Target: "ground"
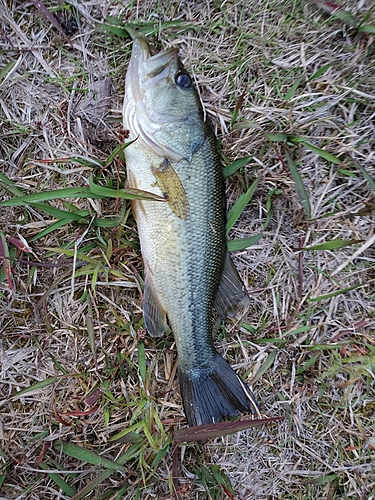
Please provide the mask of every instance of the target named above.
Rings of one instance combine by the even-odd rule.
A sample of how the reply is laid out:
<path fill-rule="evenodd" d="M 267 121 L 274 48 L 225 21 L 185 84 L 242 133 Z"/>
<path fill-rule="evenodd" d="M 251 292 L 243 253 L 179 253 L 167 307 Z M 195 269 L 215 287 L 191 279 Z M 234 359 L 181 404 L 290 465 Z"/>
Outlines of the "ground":
<path fill-rule="evenodd" d="M 145 334 L 141 312 L 143 271 L 136 226 L 127 200 L 111 196 L 126 181 L 122 148 L 127 136 L 120 126 L 124 79 L 131 49 L 129 33 L 136 28 L 147 34 L 157 49 L 175 46 L 194 77 L 221 144 L 224 164 L 233 165 L 227 180 L 227 200 L 233 225 L 228 236 L 235 261 L 252 299 L 242 317 L 223 323 L 215 319 L 215 345 L 252 387 L 266 416 L 283 416 L 282 421 L 213 440 L 205 445 L 179 444 L 179 499 L 373 499 L 375 495 L 375 368 L 374 307 L 375 257 L 374 253 L 375 127 L 375 16 L 370 0 L 341 2 L 341 11 L 324 2 L 290 1 L 187 2 L 45 1 L 66 33 L 65 37 L 34 2 L 0 0 L 0 185 L 1 201 L 35 193 L 35 199 L 0 206 L 0 436 L 0 497 L 8 499 L 128 498 L 155 499 L 174 498 L 172 430 L 186 426 L 176 378 L 177 361 L 172 334 L 156 341 Z M 73 189 L 67 199 L 60 192 L 48 197 L 44 192 Z M 248 204 L 235 203 L 246 192 Z M 92 198 L 85 198 L 90 183 Z"/>

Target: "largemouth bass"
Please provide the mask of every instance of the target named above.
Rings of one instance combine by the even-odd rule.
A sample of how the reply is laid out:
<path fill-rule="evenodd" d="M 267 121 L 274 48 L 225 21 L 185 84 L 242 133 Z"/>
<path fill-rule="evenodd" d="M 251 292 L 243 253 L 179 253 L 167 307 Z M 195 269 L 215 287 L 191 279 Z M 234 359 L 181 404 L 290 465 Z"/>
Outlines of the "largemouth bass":
<path fill-rule="evenodd" d="M 135 38 L 125 83 L 124 128 L 129 131 L 132 142 L 125 150 L 128 186 L 164 196 L 167 202 L 147 201 L 134 201 L 132 205 L 137 224 L 144 264 L 144 282 L 143 312 L 146 329 L 151 336 L 160 337 L 167 329 L 167 319 L 174 335 L 178 353 L 180 391 L 189 426 L 218 422 L 225 416 L 234 416 L 242 412 L 258 412 L 256 400 L 249 388 L 214 348 L 212 337 L 212 307 L 221 317 L 232 316 L 248 302 L 248 295 L 233 265 L 226 248 L 225 223 L 226 218 L 224 184 L 217 142 L 209 123 L 204 121 L 201 105 L 191 78 L 181 63 L 176 49 L 167 50 L 151 56 L 147 42 L 142 38 Z"/>

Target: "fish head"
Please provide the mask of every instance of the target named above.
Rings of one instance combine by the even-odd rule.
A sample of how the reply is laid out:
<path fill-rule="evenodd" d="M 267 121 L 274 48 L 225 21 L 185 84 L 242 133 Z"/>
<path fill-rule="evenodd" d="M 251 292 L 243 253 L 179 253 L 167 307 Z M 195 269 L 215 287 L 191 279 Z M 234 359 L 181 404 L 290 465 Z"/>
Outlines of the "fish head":
<path fill-rule="evenodd" d="M 151 55 L 147 41 L 143 38 L 139 37 L 134 39 L 132 53 L 126 77 L 125 88 L 125 96 L 123 113 L 124 119 L 124 128 L 130 130 L 130 138 L 140 140 L 157 155 L 169 158 L 173 162 L 180 161 L 184 159 L 190 161 L 193 155 L 204 141 L 206 133 L 200 102 L 191 77 L 185 69 L 178 55 L 178 50 L 174 48 Z"/>

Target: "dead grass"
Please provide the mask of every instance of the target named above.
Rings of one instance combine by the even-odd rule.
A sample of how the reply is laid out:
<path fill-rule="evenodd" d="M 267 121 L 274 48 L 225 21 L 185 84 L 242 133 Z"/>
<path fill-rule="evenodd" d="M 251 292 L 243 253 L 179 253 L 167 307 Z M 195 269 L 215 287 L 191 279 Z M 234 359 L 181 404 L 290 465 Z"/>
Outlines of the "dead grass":
<path fill-rule="evenodd" d="M 180 47 L 181 55 L 199 83 L 208 114 L 212 116 L 227 158 L 251 155 L 251 162 L 228 180 L 227 191 L 229 208 L 258 175 L 262 178 L 254 197 L 229 237 L 241 238 L 265 231 L 256 245 L 236 254 L 236 263 L 251 293 L 252 305 L 241 323 L 226 323 L 226 332 L 218 330 L 218 348 L 248 380 L 269 365 L 253 388 L 267 415 L 286 415 L 283 423 L 245 432 L 206 445 L 181 447 L 180 485 L 182 498 L 229 498 L 221 484 L 230 479 L 236 499 L 371 499 L 375 497 L 374 454 L 374 367 L 375 363 L 374 314 L 374 234 L 375 106 L 374 38 L 323 14 L 315 5 L 303 2 L 142 2 L 126 5 L 121 2 L 47 3 L 71 30 L 72 49 L 31 4 L 1 0 L 0 154 L 1 172 L 26 193 L 87 185 L 93 164 L 57 161 L 71 156 L 103 160 L 124 140 L 120 131 L 122 94 L 131 42 L 106 30 L 98 31 L 95 24 L 124 17 L 132 22 L 156 22 L 155 40 Z M 125 452 L 124 470 L 110 474 L 81 498 L 172 498 L 172 462 L 170 438 L 173 427 L 185 424 L 175 377 L 176 362 L 172 336 L 155 341 L 146 336 L 144 355 L 139 342 L 143 337 L 141 311 L 142 266 L 134 220 L 116 200 L 77 200 L 50 202 L 61 210 L 87 210 L 86 223 L 69 223 L 38 239 L 38 234 L 57 220 L 35 207 L 2 207 L 0 229 L 6 236 L 26 239 L 36 256 L 32 258 L 9 243 L 13 258 L 11 290 L 3 274 L 0 289 L 0 492 L 5 499 L 37 499 L 72 498 L 74 493 L 56 483 L 56 472 L 77 493 L 108 468 L 88 456 L 76 458 L 57 444 L 74 444 L 114 462 Z M 290 153 L 308 193 L 312 217 L 307 220 L 287 164 L 286 151 Z M 98 80 L 113 79 L 94 118 L 87 110 L 91 90 L 98 91 Z M 100 172 L 107 185 L 124 179 L 123 165 L 117 160 Z M 359 240 L 355 245 L 336 249 L 296 251 L 335 240 Z M 371 9 L 371 1 L 349 2 L 342 6 L 359 18 Z M 105 219 L 122 214 L 122 223 L 109 228 L 86 224 L 96 216 Z M 313 152 L 294 139 L 303 140 L 334 155 L 339 164 Z M 243 101 L 237 119 L 231 124 L 235 107 L 242 95 Z M 17 395 L 20 391 L 45 380 L 45 386 Z M 160 22 L 175 20 L 175 26 L 162 30 Z M 26 265 L 26 258 L 38 259 L 43 266 Z M 130 427 L 131 432 L 111 442 L 111 438 Z M 287 141 L 279 141 L 268 134 L 285 134 Z M 365 22 L 375 26 L 374 11 Z M 195 29 L 184 29 L 184 23 L 195 24 Z M 75 251 L 78 257 L 75 268 L 71 261 Z M 3 200 L 12 194 L 1 190 Z"/>

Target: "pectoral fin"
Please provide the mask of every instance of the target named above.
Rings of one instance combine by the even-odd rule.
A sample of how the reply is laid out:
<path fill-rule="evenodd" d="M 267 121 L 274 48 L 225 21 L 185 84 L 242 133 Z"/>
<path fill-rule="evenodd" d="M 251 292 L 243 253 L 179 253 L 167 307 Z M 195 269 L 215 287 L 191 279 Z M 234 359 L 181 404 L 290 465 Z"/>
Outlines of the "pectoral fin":
<path fill-rule="evenodd" d="M 167 331 L 166 313 L 161 306 L 159 301 L 155 293 L 154 287 L 152 282 L 146 273 L 144 288 L 143 314 L 144 318 L 145 326 L 149 334 L 153 337 L 160 337 Z"/>
<path fill-rule="evenodd" d="M 152 171 L 156 178 L 158 187 L 160 188 L 166 198 L 171 209 L 178 217 L 184 220 L 189 216 L 190 208 L 186 192 L 182 183 L 178 175 L 167 158 L 165 158 L 159 168 L 152 168 Z"/>
<path fill-rule="evenodd" d="M 245 287 L 242 282 L 228 252 L 227 251 L 224 270 L 214 302 L 214 307 L 218 314 L 223 320 L 226 317 L 232 317 L 239 311 L 249 304 L 249 297 Z"/>

